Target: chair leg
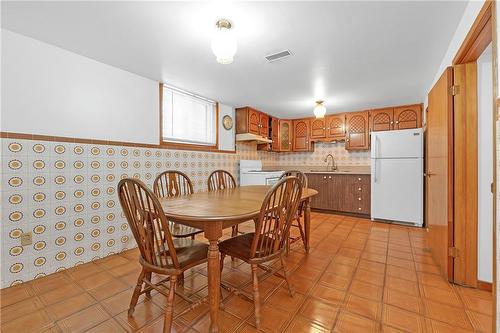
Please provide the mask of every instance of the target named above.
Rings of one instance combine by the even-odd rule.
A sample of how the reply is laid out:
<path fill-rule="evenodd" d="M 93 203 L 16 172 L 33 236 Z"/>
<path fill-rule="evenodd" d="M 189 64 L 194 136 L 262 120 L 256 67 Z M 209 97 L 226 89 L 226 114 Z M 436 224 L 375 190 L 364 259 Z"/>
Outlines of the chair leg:
<path fill-rule="evenodd" d="M 170 280 L 170 284 L 168 297 L 164 316 L 164 323 L 163 332 L 166 333 L 172 332 L 171 331 L 173 315 L 173 306 L 174 302 L 176 285 L 177 281 L 177 276 L 171 276 Z"/>
<path fill-rule="evenodd" d="M 222 274 L 224 266 L 225 253 L 221 253 L 220 256 L 220 267 L 221 281 L 221 285 L 219 286 L 220 294 L 220 308 L 223 309 L 224 307 L 223 300 L 222 283 Z"/>
<path fill-rule="evenodd" d="M 251 264 L 252 275 L 253 285 L 253 296 L 254 300 L 255 316 L 256 328 L 260 330 L 260 298 L 258 282 L 258 276 L 257 272 L 258 266 L 255 264 Z"/>
<path fill-rule="evenodd" d="M 231 236 L 234 237 L 238 235 L 238 225 L 234 225 L 232 228 L 232 231 Z"/>
<path fill-rule="evenodd" d="M 132 296 L 128 312 L 128 316 L 132 316 L 133 313 L 137 304 L 140 293 L 142 288 L 143 280 L 146 274 L 145 270 L 143 268 L 138 278 L 137 283 Z"/>
<path fill-rule="evenodd" d="M 299 230 L 302 241 L 305 247 L 306 244 L 305 235 L 305 233 L 302 226 L 300 219 L 300 217 L 298 217 L 297 220 Z"/>
<path fill-rule="evenodd" d="M 287 285 L 290 296 L 293 297 L 295 293 L 293 287 L 290 282 L 289 279 L 288 273 L 286 268 L 286 264 L 282 253 L 280 256 L 280 257 L 283 270 L 284 274 L 283 274 Z"/>
<path fill-rule="evenodd" d="M 181 273 L 179 276 L 179 278 L 177 282 L 179 285 L 184 285 L 184 273 Z"/>
<path fill-rule="evenodd" d="M 153 272 L 147 272 L 145 275 L 145 279 L 151 283 L 152 273 Z M 151 290 L 150 290 L 146 292 L 146 296 L 149 298 L 151 298 Z"/>

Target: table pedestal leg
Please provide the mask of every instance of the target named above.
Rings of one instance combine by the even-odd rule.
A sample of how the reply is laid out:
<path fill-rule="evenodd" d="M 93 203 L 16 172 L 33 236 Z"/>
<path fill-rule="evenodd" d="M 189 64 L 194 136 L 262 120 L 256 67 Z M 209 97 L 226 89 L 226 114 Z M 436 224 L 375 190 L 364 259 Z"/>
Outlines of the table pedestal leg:
<path fill-rule="evenodd" d="M 305 241 L 305 245 L 306 253 L 309 253 L 310 247 L 310 225 L 311 223 L 310 218 L 311 212 L 310 203 L 310 199 L 307 199 L 305 202 L 304 222 Z"/>
<path fill-rule="evenodd" d="M 216 222 L 212 222 L 205 230 L 205 237 L 209 240 L 208 255 L 208 293 L 210 313 L 210 320 L 211 318 L 209 332 L 214 333 L 219 331 L 218 315 L 220 300 L 220 255 L 218 245 L 218 240 L 222 234 L 222 225 Z"/>

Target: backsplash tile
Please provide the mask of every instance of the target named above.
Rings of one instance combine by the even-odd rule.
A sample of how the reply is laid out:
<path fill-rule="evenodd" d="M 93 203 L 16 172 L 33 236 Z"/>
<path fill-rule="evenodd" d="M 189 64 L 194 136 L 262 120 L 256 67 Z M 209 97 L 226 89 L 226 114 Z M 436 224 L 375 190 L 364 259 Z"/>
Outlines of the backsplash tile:
<path fill-rule="evenodd" d="M 339 165 L 360 166 L 366 166 L 370 165 L 370 151 L 347 151 L 345 148 L 345 143 L 342 142 L 338 143 L 315 143 L 314 150 L 313 152 L 303 152 L 279 153 L 279 166 L 326 166 L 324 159 L 328 153 L 333 155 L 337 164 Z"/>

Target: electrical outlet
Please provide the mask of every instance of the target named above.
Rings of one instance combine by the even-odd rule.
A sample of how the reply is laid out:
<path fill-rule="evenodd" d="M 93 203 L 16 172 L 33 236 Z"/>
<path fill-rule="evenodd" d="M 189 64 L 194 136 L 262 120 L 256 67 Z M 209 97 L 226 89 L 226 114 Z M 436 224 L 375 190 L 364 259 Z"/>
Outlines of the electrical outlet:
<path fill-rule="evenodd" d="M 21 246 L 25 246 L 33 244 L 32 243 L 32 232 L 25 232 L 27 233 L 22 233 L 20 239 L 21 237 Z"/>

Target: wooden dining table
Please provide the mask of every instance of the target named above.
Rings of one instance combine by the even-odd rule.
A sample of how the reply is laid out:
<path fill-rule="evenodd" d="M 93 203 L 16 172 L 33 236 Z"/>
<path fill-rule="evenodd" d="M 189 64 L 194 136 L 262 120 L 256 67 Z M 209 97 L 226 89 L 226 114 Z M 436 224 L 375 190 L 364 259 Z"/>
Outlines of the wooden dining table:
<path fill-rule="evenodd" d="M 208 252 L 208 296 L 210 312 L 210 332 L 219 332 L 218 317 L 220 298 L 220 256 L 218 244 L 224 229 L 250 220 L 255 220 L 259 215 L 263 201 L 271 186 L 261 185 L 245 186 L 210 192 L 201 192 L 173 198 L 159 198 L 160 202 L 167 217 L 170 221 L 201 229 L 209 243 Z M 303 188 L 301 200 L 304 204 L 305 250 L 309 253 L 310 223 L 310 199 L 319 192 L 313 189 Z"/>

